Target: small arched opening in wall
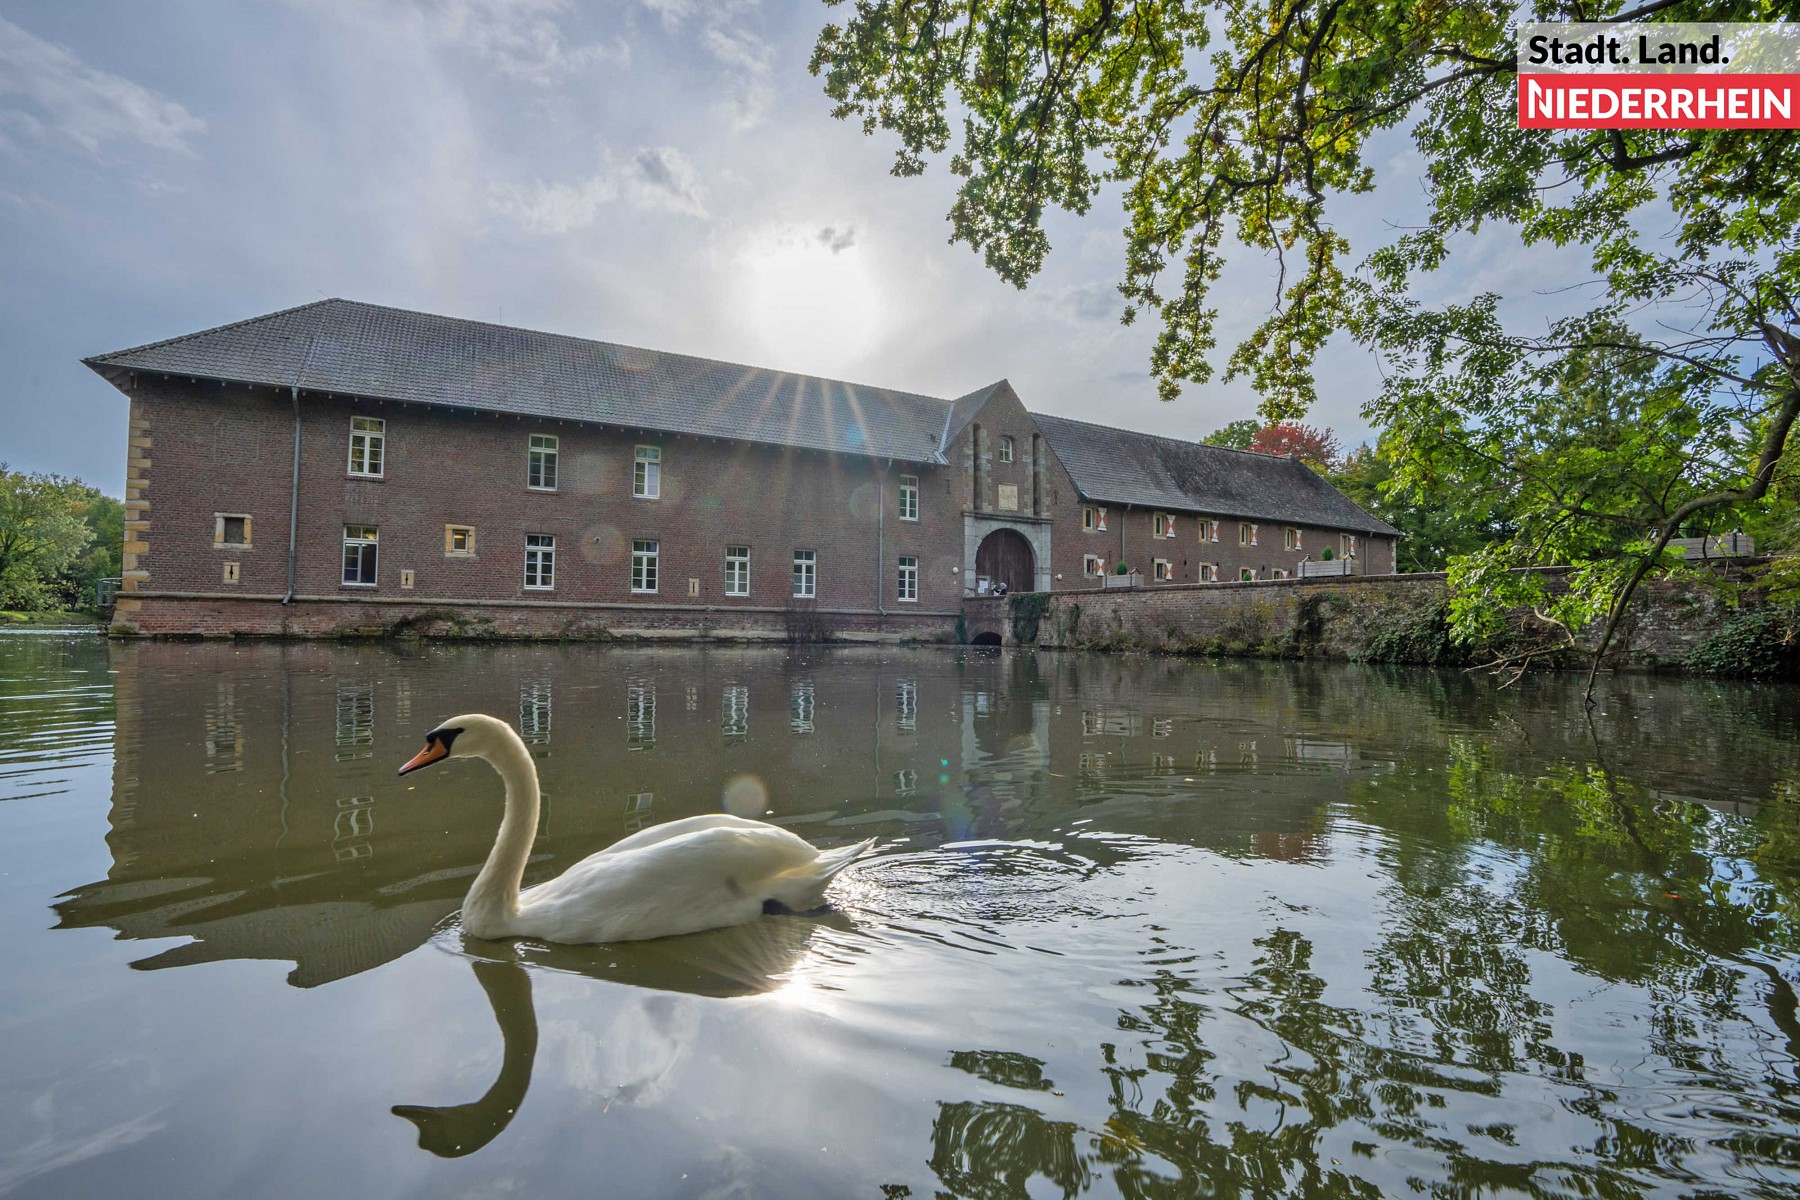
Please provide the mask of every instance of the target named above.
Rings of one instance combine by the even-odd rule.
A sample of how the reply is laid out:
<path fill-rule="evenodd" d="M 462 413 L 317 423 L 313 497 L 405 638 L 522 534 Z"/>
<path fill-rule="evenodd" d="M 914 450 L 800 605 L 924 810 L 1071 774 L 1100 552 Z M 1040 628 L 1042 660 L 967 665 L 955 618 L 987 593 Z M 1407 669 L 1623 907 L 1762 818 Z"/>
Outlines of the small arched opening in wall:
<path fill-rule="evenodd" d="M 969 644 L 973 646 L 998 647 L 1003 644 L 1001 634 L 993 631 L 984 631 L 973 636 Z"/>

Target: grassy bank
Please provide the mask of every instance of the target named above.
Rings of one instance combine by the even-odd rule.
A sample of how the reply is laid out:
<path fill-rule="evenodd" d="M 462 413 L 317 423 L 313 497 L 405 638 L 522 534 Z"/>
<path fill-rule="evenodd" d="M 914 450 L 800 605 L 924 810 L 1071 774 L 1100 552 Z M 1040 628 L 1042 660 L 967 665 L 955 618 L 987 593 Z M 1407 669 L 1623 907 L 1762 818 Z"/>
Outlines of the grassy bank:
<path fill-rule="evenodd" d="M 98 619 L 94 613 L 74 610 L 57 612 L 30 612 L 7 610 L 0 610 L 0 627 L 11 626 L 58 626 L 88 624 L 95 624 Z"/>

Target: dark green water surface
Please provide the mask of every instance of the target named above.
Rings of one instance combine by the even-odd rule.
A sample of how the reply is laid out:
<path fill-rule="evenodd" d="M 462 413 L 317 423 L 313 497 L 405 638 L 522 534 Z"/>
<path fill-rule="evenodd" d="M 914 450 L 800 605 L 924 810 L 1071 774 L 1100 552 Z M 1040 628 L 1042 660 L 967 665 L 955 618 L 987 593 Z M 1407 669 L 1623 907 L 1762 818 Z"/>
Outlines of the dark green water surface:
<path fill-rule="evenodd" d="M 77 634 L 0 634 L 0 1194 L 23 1197 L 346 1197 L 1793 1196 L 1800 1193 L 1800 695 L 1793 688 L 1623 677 L 1606 681 L 1591 725 L 1575 678 L 1527 679 L 1512 689 L 1456 674 L 945 650 L 115 645 Z M 882 850 L 838 880 L 834 911 L 659 942 L 579 948 L 466 940 L 456 912 L 501 816 L 500 780 L 476 761 L 395 778 L 439 718 L 475 709 L 518 722 L 535 750 L 547 806 L 528 881 L 542 879 L 643 825 L 724 808 L 776 821 L 823 846 L 879 835 Z"/>

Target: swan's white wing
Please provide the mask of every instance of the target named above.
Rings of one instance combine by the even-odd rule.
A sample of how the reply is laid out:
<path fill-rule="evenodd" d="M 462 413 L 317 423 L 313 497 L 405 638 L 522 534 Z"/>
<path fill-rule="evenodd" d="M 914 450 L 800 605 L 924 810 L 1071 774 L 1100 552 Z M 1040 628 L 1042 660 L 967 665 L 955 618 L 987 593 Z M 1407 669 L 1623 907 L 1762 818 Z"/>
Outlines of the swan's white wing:
<path fill-rule="evenodd" d="M 847 860 L 839 851 L 825 857 L 803 839 L 776 826 L 733 818 L 694 818 L 643 832 L 662 832 L 662 837 L 628 845 L 621 843 L 577 863 L 561 876 L 521 893 L 519 926 L 534 935 L 561 941 L 611 941 L 667 936 L 746 922 L 761 915 L 765 899 L 814 894 Z"/>
<path fill-rule="evenodd" d="M 754 830 L 779 829 L 766 823 L 726 814 L 707 814 L 672 821 L 646 828 L 621 839 L 590 857 L 601 857 L 626 851 L 642 849 L 653 844 L 706 829 L 719 828 Z"/>

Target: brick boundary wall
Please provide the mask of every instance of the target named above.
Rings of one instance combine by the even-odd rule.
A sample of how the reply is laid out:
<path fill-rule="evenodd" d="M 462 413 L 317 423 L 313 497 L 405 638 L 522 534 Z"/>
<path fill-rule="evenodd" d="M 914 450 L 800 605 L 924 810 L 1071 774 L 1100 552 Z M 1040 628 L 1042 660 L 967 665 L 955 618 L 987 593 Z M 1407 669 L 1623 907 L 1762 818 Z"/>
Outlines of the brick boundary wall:
<path fill-rule="evenodd" d="M 567 602 L 469 601 L 423 598 L 340 598 L 299 596 L 287 606 L 279 597 L 145 591 L 135 593 L 129 614 L 115 614 L 113 635 L 173 638 L 218 637 L 330 638 L 335 637 L 399 637 L 554 640 L 871 641 L 955 641 L 958 612 L 881 613 L 854 610 L 757 608 Z"/>
<path fill-rule="evenodd" d="M 1363 658 L 1374 632 L 1445 598 L 1447 586 L 1443 572 L 1377 576 L 1328 577 L 1207 584 L 1163 585 L 1053 593 L 1039 622 L 1036 646 L 1066 649 L 1094 649 L 1162 653 L 1213 653 L 1348 660 Z M 1610 666 L 1644 670 L 1674 668 L 1734 610 L 1725 591 L 1697 578 L 1653 580 L 1642 585 L 1608 655 Z M 997 633 L 1006 645 L 1016 645 L 1010 597 L 965 600 L 964 615 L 968 638 Z M 1767 559 L 1721 559 L 1713 567 L 1723 579 L 1741 578 L 1745 568 Z M 1598 622 L 1577 639 L 1590 650 L 1599 633 Z M 1564 578 L 1569 568 L 1540 568 L 1543 575 Z"/>

